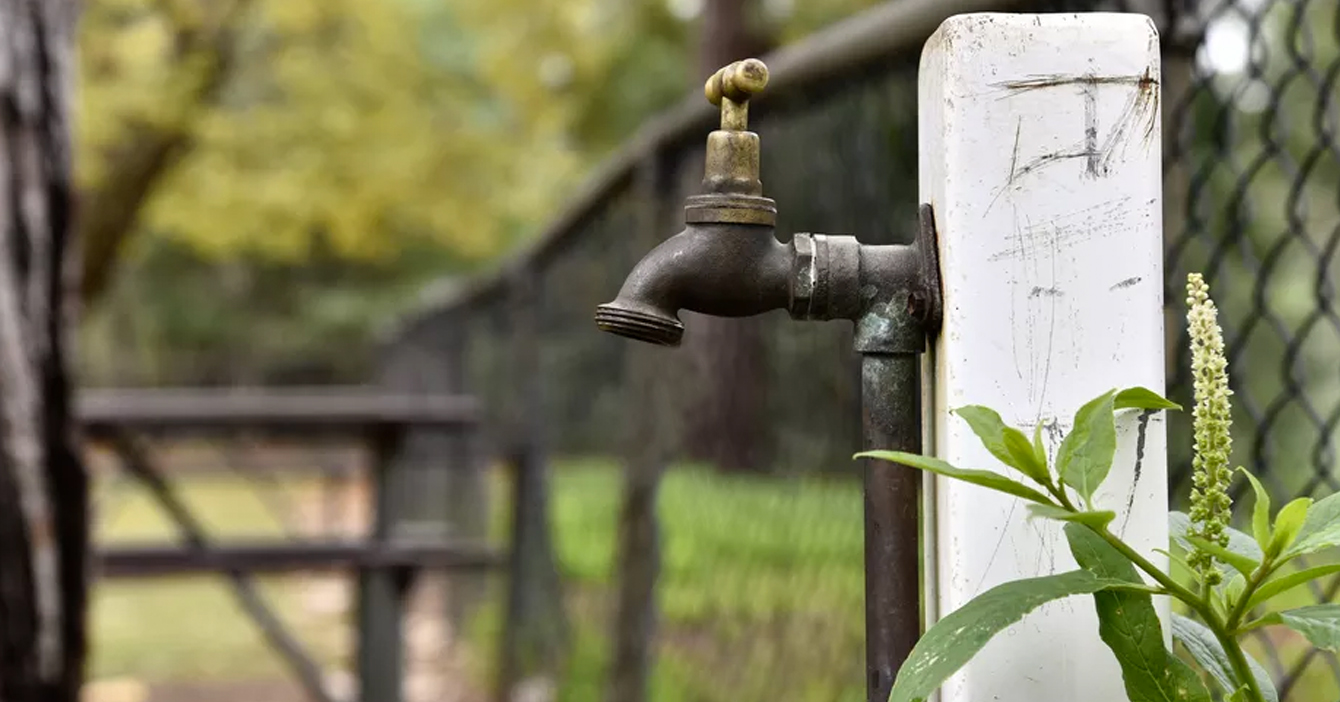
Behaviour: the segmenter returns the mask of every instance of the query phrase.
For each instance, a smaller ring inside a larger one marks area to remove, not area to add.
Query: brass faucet
[[[684,207],[686,228],[654,249],[633,269],[615,301],[599,306],[594,319],[601,330],[651,343],[677,347],[685,330],[676,313],[681,309],[722,317],[750,316],[776,309],[787,309],[795,319],[849,319],[857,322],[857,352],[920,352],[927,332],[938,330],[940,312],[938,267],[930,209],[923,206],[921,234],[912,246],[866,246],[853,237],[798,233],[787,245],[775,239],[776,203],[762,194],[759,135],[748,130],[749,99],[765,88],[769,72],[761,60],[746,59],[720,69],[708,79],[703,90],[708,100],[721,108],[721,128],[708,134],[702,193],[688,197]],[[895,344],[892,340],[895,325],[918,329]]]
[[[601,330],[638,340],[677,347],[685,330],[677,315],[681,309],[722,317],[749,316],[786,308],[794,319],[848,319],[855,323],[854,349],[862,355],[862,417],[865,448],[921,452],[919,356],[940,327],[942,303],[933,211],[930,205],[920,206],[918,238],[910,245],[862,245],[854,237],[798,233],[785,245],[775,238],[776,203],[763,195],[759,174],[759,136],[748,130],[749,99],[767,86],[768,70],[761,61],[750,59],[721,68],[705,84],[706,99],[721,107],[721,128],[708,134],[702,193],[686,199],[684,230],[658,245],[634,267],[614,301],[598,306],[594,319]],[[887,700],[896,671],[920,635],[918,510],[920,478],[908,469],[888,463],[865,461],[867,700]]]

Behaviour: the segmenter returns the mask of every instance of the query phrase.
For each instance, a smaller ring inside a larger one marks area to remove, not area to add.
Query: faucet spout
[[[601,330],[633,339],[666,346],[678,346],[685,330],[677,315],[681,309],[719,317],[745,317],[788,307],[790,275],[793,257],[791,247],[776,240],[771,227],[741,224],[689,224],[685,230],[663,242],[644,257],[629,275],[615,300],[597,308],[595,320]]]

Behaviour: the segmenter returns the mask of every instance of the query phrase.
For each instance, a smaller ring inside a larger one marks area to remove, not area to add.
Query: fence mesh
[[[518,444],[538,446],[550,469],[552,528],[571,627],[560,692],[566,699],[594,699],[609,686],[617,589],[614,561],[625,484],[648,470],[637,457],[668,458],[671,468],[654,494],[659,529],[658,616],[648,651],[657,663],[649,687],[654,700],[863,700],[861,499],[849,456],[859,442],[858,377],[847,324],[793,322],[781,311],[753,320],[729,320],[738,357],[731,359],[693,345],[695,333],[712,339],[713,321],[685,313],[686,349],[676,352],[644,348],[596,331],[590,317],[596,305],[612,299],[632,265],[655,243],[677,231],[682,198],[698,186],[702,140],[693,139],[660,151],[645,170],[615,190],[545,253],[466,306],[432,309],[399,343],[447,326],[460,341],[463,389],[482,397],[490,411],[491,456]],[[1220,304],[1236,394],[1235,459],[1263,476],[1276,501],[1303,495],[1322,497],[1340,488],[1334,446],[1340,408],[1340,323],[1333,280],[1340,237],[1340,15],[1337,0],[1206,0],[1137,8],[1082,1],[1012,8],[1025,11],[1145,10],[1160,23],[1164,53],[1165,209],[1170,395],[1185,403],[1190,397],[1187,344],[1181,320],[1186,272],[1204,271]],[[916,77],[921,38],[904,50],[777,96],[753,116],[762,140],[764,192],[779,202],[779,234],[810,231],[855,235],[865,243],[907,242],[916,223]],[[1340,700],[1340,666],[1332,654],[1313,652],[1301,639],[1271,632],[1252,644],[1280,685],[1281,700]],[[704,464],[701,437],[714,430],[753,444],[749,471],[723,471]],[[1174,417],[1169,430],[1175,500],[1187,493],[1190,443],[1185,419]],[[532,290],[538,321],[535,336],[518,335],[516,317],[522,287]],[[1334,600],[1339,580],[1301,594],[1299,604]],[[518,343],[539,353],[535,369],[517,366]]]

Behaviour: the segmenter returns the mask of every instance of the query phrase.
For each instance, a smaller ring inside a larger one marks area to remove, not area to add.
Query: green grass
[[[662,620],[651,693],[655,702],[735,700],[858,700],[863,698],[862,604],[863,600],[862,505],[858,482],[804,481],[724,476],[693,469],[679,469],[667,474],[657,504],[663,533],[664,562],[659,588]],[[610,580],[621,475],[616,465],[601,460],[560,463],[554,474],[554,523],[560,566],[566,579],[575,637],[560,695],[567,701],[598,699],[603,692],[609,653],[608,620],[614,597]],[[1328,666],[1319,658],[1305,672],[1291,700],[1335,699],[1340,692]],[[1306,640],[1276,627],[1269,636],[1287,668],[1309,649]],[[1316,604],[1310,591],[1302,588],[1274,601],[1278,608]],[[1259,641],[1248,641],[1248,650],[1267,661]],[[496,612],[484,617],[492,623],[480,630],[496,629]]]
[[[669,472],[661,488],[658,507],[663,539],[663,562],[659,587],[661,627],[651,694],[657,702],[729,700],[857,700],[863,698],[863,558],[860,485],[854,481],[808,481],[724,476],[692,468]],[[615,597],[611,581],[621,474],[615,465],[601,460],[560,464],[554,475],[554,525],[558,555],[568,588],[569,610],[574,626],[574,646],[561,690],[563,700],[597,700],[605,682],[609,647],[608,620]]]
[[[863,699],[861,486],[855,481],[805,481],[725,476],[685,467],[669,473],[658,496],[664,559],[659,591],[662,614],[652,684],[654,702],[772,701],[829,702]],[[219,578],[204,576],[158,580],[103,580],[94,588],[92,676],[130,676],[149,681],[276,677],[285,673]],[[609,619],[615,597],[611,581],[621,475],[615,463],[571,460],[556,467],[553,483],[555,540],[567,591],[574,636],[560,693],[564,702],[585,702],[603,697],[609,650]],[[180,490],[217,538],[280,536],[284,530],[245,479],[223,476],[183,480]],[[173,538],[171,526],[145,495],[131,491],[99,523],[98,542]],[[301,620],[295,628],[323,660],[334,661],[348,632],[343,622]],[[1335,699],[1340,692],[1328,667],[1319,659],[1307,671],[1292,700]],[[298,596],[303,583],[290,577],[261,581],[277,610],[289,620],[302,611]],[[481,647],[475,660],[490,665],[499,620],[495,604],[478,615],[470,635]],[[1287,666],[1308,649],[1305,640],[1277,628],[1270,633]],[[1305,588],[1274,601],[1281,609],[1315,603]],[[504,493],[499,489],[499,524],[505,524]],[[1248,647],[1266,663],[1258,643]]]
[[[215,575],[153,579],[103,579],[94,584],[91,611],[91,678],[132,677],[148,681],[267,678],[286,674],[279,659],[270,651],[253,623],[238,607],[225,580]],[[282,537],[283,527],[259,498],[255,488],[240,476],[226,476],[188,477],[177,486],[184,500],[193,508],[215,538]],[[173,541],[175,529],[143,490],[123,484],[103,485],[98,494],[108,514],[99,519],[95,539],[101,546],[120,542]],[[260,579],[262,591],[283,619],[299,625],[292,627],[322,659],[333,660],[339,639],[338,623],[305,621],[295,622],[293,613],[302,611],[298,597],[301,583],[291,578]]]

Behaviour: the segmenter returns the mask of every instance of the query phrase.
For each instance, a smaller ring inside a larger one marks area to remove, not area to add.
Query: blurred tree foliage
[[[201,353],[196,345],[174,346],[210,316],[192,306],[265,305],[270,298],[237,294],[237,270],[273,295],[288,285],[295,300],[327,291],[333,300],[378,299],[383,304],[351,306],[363,327],[392,313],[418,281],[471,268],[508,250],[555,212],[582,172],[698,81],[691,61],[698,3],[693,0],[88,0],[80,34],[79,176],[86,299],[98,302],[117,279],[132,289],[106,297],[90,317],[85,358],[96,381],[191,382],[189,375],[142,370],[126,376],[127,365],[161,364],[163,353]],[[827,0],[803,4],[777,0],[763,4],[760,18],[790,39],[867,5],[872,0]],[[287,332],[319,339],[330,332],[305,303],[289,311]],[[249,309],[240,308],[214,332],[246,340]],[[134,336],[139,360],[111,362],[129,336]],[[138,318],[135,334],[110,319]]]

